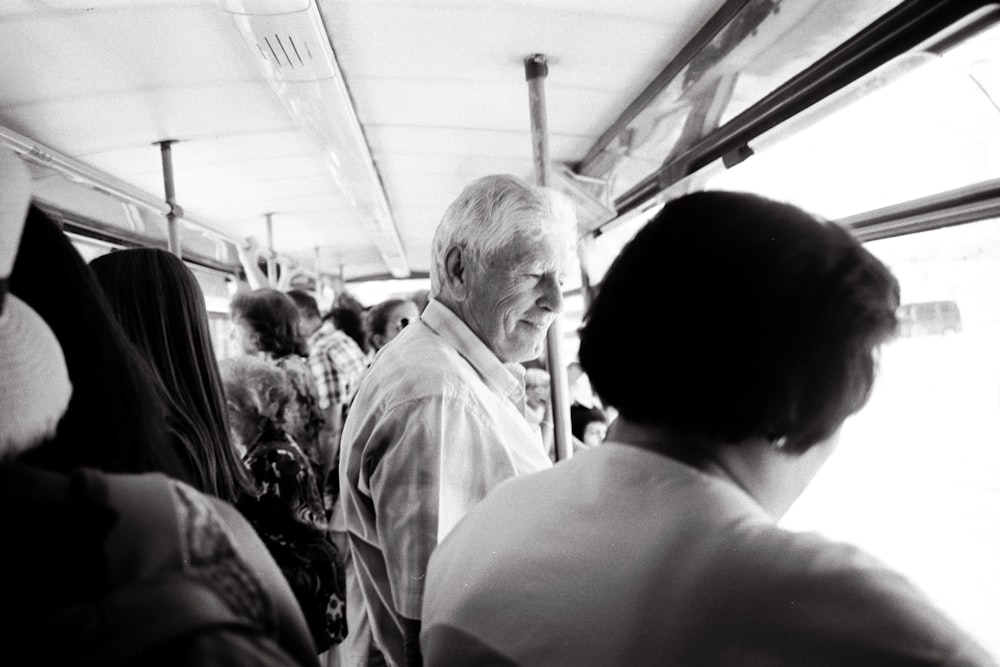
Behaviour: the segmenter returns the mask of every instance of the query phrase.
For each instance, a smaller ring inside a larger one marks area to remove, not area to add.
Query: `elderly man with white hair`
[[[472,182],[449,207],[434,235],[430,302],[418,321],[410,325],[377,357],[359,389],[345,425],[341,457],[341,490],[351,547],[375,642],[391,665],[419,664],[418,639],[425,567],[433,549],[475,504],[503,480],[552,466],[537,434],[525,419],[524,369],[520,363],[539,357],[548,328],[563,308],[561,285],[575,245],[575,218],[569,201],[546,189],[533,187],[511,176],[493,175]]]

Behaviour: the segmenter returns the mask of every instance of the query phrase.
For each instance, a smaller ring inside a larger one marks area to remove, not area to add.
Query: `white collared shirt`
[[[551,462],[523,414],[525,397],[521,365],[506,365],[447,307],[432,299],[418,322],[410,325],[378,353],[351,406],[341,445],[341,498],[357,571],[376,639],[393,661],[401,663],[402,644],[397,625],[399,616],[419,620],[425,571],[430,553],[464,515],[500,482],[518,475],[551,467]]]

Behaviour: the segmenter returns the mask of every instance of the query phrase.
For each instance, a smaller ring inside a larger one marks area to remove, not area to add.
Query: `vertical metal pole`
[[[277,284],[277,272],[276,255],[274,250],[273,235],[273,226],[272,221],[273,213],[265,213],[266,230],[266,234],[268,250],[266,259],[267,263],[267,276],[269,285],[274,288]]]
[[[322,285],[321,256],[320,247],[314,247],[314,260],[315,282],[315,287],[314,291],[319,298],[322,293]]]
[[[528,85],[533,158],[536,184],[545,187],[552,186],[544,81],[548,73],[546,57],[542,54],[534,54],[524,58],[525,74]],[[557,317],[548,331],[546,341],[547,360],[551,383],[551,399],[554,433],[554,445],[556,460],[565,460],[572,456],[568,384],[566,374],[566,366],[562,358],[562,323]]]
[[[165,200],[170,209],[167,215],[167,232],[168,250],[179,258],[183,255],[180,247],[177,218],[181,215],[176,200],[172,159],[172,145],[175,140],[165,140],[158,142],[161,150],[161,158],[165,192]]]
[[[593,299],[593,288],[590,279],[590,266],[592,255],[594,251],[595,240],[594,235],[588,234],[580,241],[578,254],[580,262],[581,276],[581,289],[585,314],[588,310]]]

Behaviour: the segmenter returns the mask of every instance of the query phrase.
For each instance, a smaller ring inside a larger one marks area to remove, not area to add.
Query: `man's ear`
[[[467,266],[463,254],[463,249],[457,245],[453,245],[447,249],[445,256],[445,281],[448,289],[453,297],[459,300],[464,300],[468,292],[468,285],[467,281],[468,275]]]

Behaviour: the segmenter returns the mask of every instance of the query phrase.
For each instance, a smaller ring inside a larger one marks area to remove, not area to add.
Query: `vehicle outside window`
[[[910,303],[902,304],[897,313],[900,324],[900,335],[909,337],[925,335],[950,334],[961,332],[962,328],[961,314],[957,303],[951,300]]]

